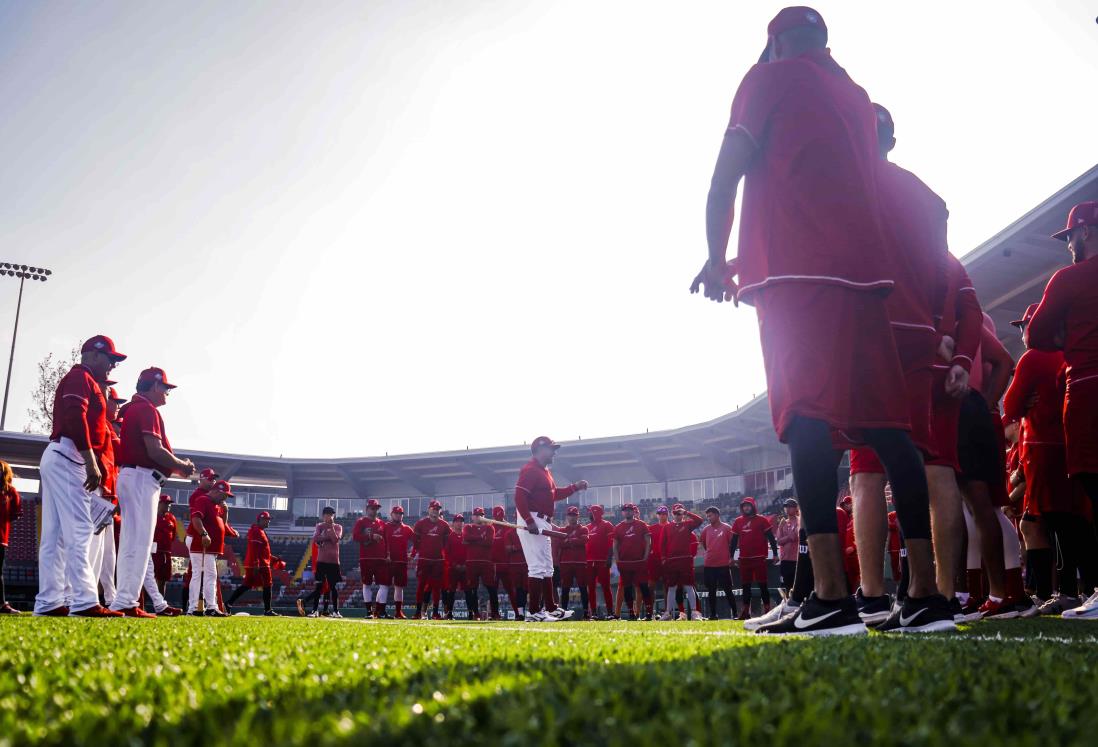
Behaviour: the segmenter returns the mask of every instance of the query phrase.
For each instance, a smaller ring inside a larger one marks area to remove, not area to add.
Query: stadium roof
[[[465,495],[509,491],[519,469],[530,455],[527,446],[515,446],[394,456],[333,459],[301,459],[251,456],[179,450],[200,465],[216,467],[224,477],[238,482],[286,488],[290,496],[341,498]],[[588,479],[594,486],[676,481],[740,474],[788,465],[788,455],[775,438],[765,395],[760,395],[735,411],[704,423],[666,431],[565,442],[553,468],[560,480]],[[1028,304],[1038,301],[1049,276],[1069,261],[1064,245],[1048,236],[1063,226],[1069,207],[1086,199],[1098,199],[1098,169],[1096,165],[962,258],[985,309],[996,322],[999,336],[1015,356],[1022,354],[1020,338],[1008,322],[1019,317]],[[19,477],[37,478],[37,463],[47,441],[43,436],[7,432],[0,434],[0,457],[14,464]]]

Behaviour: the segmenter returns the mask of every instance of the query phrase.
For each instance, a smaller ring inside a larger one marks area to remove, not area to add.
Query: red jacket
[[[7,490],[0,494],[0,545],[5,546],[9,545],[10,527],[21,514],[21,497],[13,484]]]
[[[380,560],[387,558],[387,550],[384,531],[385,523],[382,519],[376,517],[372,519],[364,516],[357,520],[352,529],[352,540],[360,544],[359,556],[361,560],[369,559]]]
[[[581,564],[586,562],[586,548],[589,541],[589,531],[587,526],[580,524],[570,525],[566,523],[563,530],[567,536],[561,541],[561,549],[560,564]]]
[[[444,549],[444,558],[448,567],[459,566],[464,566],[467,562],[467,549],[464,544],[462,535],[455,532],[452,532],[448,535]]]
[[[494,534],[492,525],[472,523],[472,522],[463,527],[462,538],[465,549],[467,562],[482,562],[491,561]]]

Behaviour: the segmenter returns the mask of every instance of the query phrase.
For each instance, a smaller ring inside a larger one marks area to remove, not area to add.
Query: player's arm
[[[528,470],[522,470],[515,488],[514,499],[518,516],[526,525],[527,531],[533,534],[539,534],[529,507],[529,499],[535,486],[535,478],[534,473]]]
[[[739,537],[738,533],[733,532],[730,542],[729,551],[730,561],[734,560],[736,552],[738,548]]]
[[[559,487],[554,489],[553,498],[554,502],[564,500],[577,492],[585,491],[589,487],[589,483],[585,479],[561,488]]]
[[[1033,367],[1034,357],[1027,352],[1021,356],[1015,369],[1014,374],[1003,398],[1003,413],[1009,420],[1018,420],[1025,416],[1028,409],[1028,401],[1035,391],[1035,378],[1033,374],[1034,366]]]
[[[650,534],[645,534],[645,547],[642,559],[643,561],[647,561],[649,557],[651,551],[652,543],[652,538]]]
[[[203,547],[208,547],[211,543],[209,535],[205,528],[201,513],[197,512],[192,512],[191,517],[191,528],[195,534],[200,537]]]
[[[971,282],[963,268],[957,268],[960,276],[956,281],[959,285],[955,298],[956,334],[954,341],[954,349],[946,382],[946,390],[951,396],[962,397],[967,393],[969,373],[980,343],[983,324],[983,313]]]
[[[772,529],[768,528],[765,535],[768,542],[774,558],[778,558],[778,547],[776,539]]]
[[[102,482],[102,473],[97,456],[91,446],[87,416],[90,398],[93,394],[89,387],[85,387],[78,391],[65,391],[61,396],[60,433],[71,440],[84,459],[85,475],[85,490],[94,491]],[[73,387],[63,384],[68,389]]]
[[[994,334],[984,328],[981,347],[984,364],[990,364],[991,370],[990,375],[984,377],[983,395],[989,406],[993,411],[998,411],[998,404],[1008,385],[1014,369],[1014,361],[1012,357]]]
[[[193,463],[189,460],[182,460],[176,457],[163,446],[160,436],[146,431],[143,435],[143,443],[146,453],[151,460],[162,467],[169,475],[176,472],[183,476],[188,476],[193,473]]]
[[[1067,314],[1072,294],[1067,286],[1062,270],[1053,275],[1045,288],[1040,304],[1027,326],[1024,335],[1027,346],[1039,350],[1053,351],[1063,349],[1064,343]]]

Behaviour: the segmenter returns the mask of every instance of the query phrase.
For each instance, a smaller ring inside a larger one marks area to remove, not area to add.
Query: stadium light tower
[[[52,273],[49,269],[16,264],[4,262],[0,262],[0,276],[6,276],[18,278],[20,282],[14,327],[2,408],[0,412],[0,431],[5,430],[7,408],[14,354],[16,343],[24,282],[28,279],[45,282]]]

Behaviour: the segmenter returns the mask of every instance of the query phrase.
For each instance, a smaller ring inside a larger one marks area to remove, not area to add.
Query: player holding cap
[[[585,553],[588,572],[588,601],[591,618],[597,616],[597,606],[596,585],[601,586],[606,614],[606,619],[614,619],[613,610],[613,597],[610,584],[610,572],[613,562],[611,554],[615,525],[604,518],[604,509],[599,503],[588,507],[590,520],[587,526],[589,535]]]
[[[152,367],[140,372],[136,387],[137,392],[126,408],[122,426],[120,451],[117,457],[121,468],[118,481],[119,502],[122,520],[117,567],[117,594],[111,608],[133,617],[150,617],[138,605],[138,597],[150,562],[158,499],[163,484],[174,472],[188,478],[194,471],[194,464],[188,459],[179,459],[172,452],[158,408],[165,404],[170,393],[175,387],[161,368]]]
[[[515,490],[515,503],[519,519],[526,524],[526,532],[517,532],[528,568],[528,603],[525,619],[534,622],[557,621],[571,617],[571,610],[560,610],[553,602],[552,578],[553,570],[551,541],[539,531],[551,529],[554,502],[565,500],[574,493],[588,489],[588,483],[583,480],[562,488],[557,487],[548,468],[560,446],[547,436],[540,436],[531,443],[532,459],[521,468]],[[546,609],[542,610],[543,599]]]
[[[636,518],[638,509],[634,503],[627,503],[622,505],[623,519],[614,529],[614,552],[619,572],[619,588],[624,587],[625,606],[635,621],[637,617],[634,609],[635,587],[639,588],[645,607],[645,611],[641,619],[652,620],[653,602],[648,576],[648,561],[652,540],[648,525]]]
[[[395,615],[396,619],[405,619],[403,608],[404,591],[408,581],[408,561],[409,545],[414,537],[412,527],[403,523],[404,509],[398,505],[391,508],[390,521],[385,524],[384,531],[385,541],[388,554],[390,577],[393,588],[393,599],[396,610]],[[381,610],[384,616],[384,605]]]
[[[376,620],[383,613],[386,601],[390,575],[387,549],[384,532],[385,522],[377,516],[381,505],[376,499],[369,499],[366,504],[365,515],[357,520],[352,529],[352,539],[359,544],[359,562],[364,605],[372,612],[371,616]],[[375,602],[375,584],[377,591]]]
[[[447,540],[452,531],[450,526],[440,518],[441,504],[438,500],[431,500],[428,507],[428,516],[421,519],[413,526],[413,542],[414,552],[418,557],[416,569],[417,580],[416,599],[416,612],[413,619],[421,619],[426,608],[425,598],[429,597],[433,604],[433,619],[442,619],[439,613],[439,603],[445,577],[445,564],[443,553]]]
[[[216,559],[224,550],[224,542],[227,531],[223,503],[226,497],[233,497],[229,483],[219,479],[208,493],[202,494],[194,499],[191,506],[191,530],[190,561],[192,569],[189,591],[188,613],[200,617],[204,613],[198,610],[197,605],[200,595],[205,605],[205,617],[224,617],[219,608],[216,589],[218,582]]]
[[[1063,350],[1066,366],[1066,394],[1063,414],[1067,469],[1070,476],[1083,486],[1093,506],[1098,506],[1098,258],[1098,202],[1079,203],[1069,211],[1066,227],[1052,236],[1067,242],[1074,264],[1056,272],[1048,282],[1040,303],[1025,331],[1026,345],[1037,350]],[[1063,617],[1077,619],[1098,619],[1098,588],[1080,607],[1063,612]]]
[[[61,380],[55,392],[52,433],[40,463],[41,497],[41,534],[39,542],[39,591],[35,599],[34,614],[51,616],[72,615],[91,617],[117,617],[121,615],[101,607],[91,561],[91,546],[94,529],[90,506],[103,480],[98,457],[107,438],[106,403],[98,381],[106,379],[108,372],[127,357],[117,351],[111,339],[100,335],[88,339],[81,348],[81,360]]]
[[[272,608],[273,568],[285,568],[285,563],[279,558],[271,553],[270,542],[265,530],[270,524],[270,512],[262,511],[257,516],[256,522],[250,528],[247,535],[247,546],[245,558],[245,575],[242,582],[226,601],[226,611],[231,615],[231,606],[251,588],[261,588],[265,616],[279,616]]]
[[[671,620],[677,592],[686,596],[686,617],[689,621],[695,612],[697,603],[694,574],[694,560],[695,552],[692,543],[695,538],[694,531],[704,522],[701,517],[686,510],[682,504],[676,502],[672,507],[673,521],[666,527],[662,538],[665,575],[667,585],[666,600],[666,610],[660,621]]]
[[[801,6],[782,9],[768,26],[767,62],[751,67],[737,91],[709,193],[707,211],[709,257],[690,289],[715,301],[738,300],[756,305],[773,419],[779,438],[789,445],[794,476],[815,567],[816,593],[801,607],[791,630],[804,634],[866,633],[853,598],[848,595],[833,507],[838,490],[837,468],[841,455],[832,439],[871,446],[888,468],[912,563],[912,590],[903,619],[921,627],[953,628],[948,602],[939,596],[933,578],[927,484],[920,456],[908,432],[910,425],[901,364],[883,297],[894,287],[895,261],[885,234],[877,184],[878,152],[874,111],[867,95],[829,55],[826,24],[816,11]],[[725,262],[739,180],[746,175],[738,258]]]

